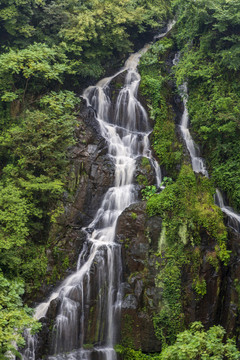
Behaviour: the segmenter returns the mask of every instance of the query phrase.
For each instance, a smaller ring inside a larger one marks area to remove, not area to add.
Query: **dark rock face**
[[[230,336],[236,335],[237,339],[237,343],[240,347],[240,322],[239,318],[240,312],[240,250],[240,235],[230,229],[229,234],[229,247],[232,252],[230,261],[229,266],[223,268],[222,285],[219,297],[220,298],[218,312],[219,321],[224,327],[229,335]]]
[[[211,256],[214,256],[214,244],[208,236],[206,236],[201,249],[202,264],[200,269],[199,276],[205,280],[207,293],[199,300],[194,299],[193,293],[190,292],[186,293],[186,301],[184,310],[186,318],[188,324],[193,321],[202,321],[206,328],[218,324],[222,325],[226,330],[229,337],[233,336],[237,336],[237,343],[240,344],[239,330],[240,326],[239,318],[240,272],[240,262],[239,258],[240,254],[240,235],[229,229],[229,249],[231,252],[231,257],[228,265],[226,266],[222,265],[217,269],[206,260]],[[184,284],[188,283],[190,273],[187,268],[184,272]]]
[[[122,243],[123,262],[124,300],[123,298],[121,321],[121,332],[123,345],[132,346],[136,349],[141,349],[145,352],[152,352],[160,350],[160,343],[155,336],[152,319],[154,312],[157,311],[159,299],[158,289],[155,286],[155,276],[156,274],[154,249],[158,248],[158,240],[161,230],[161,218],[155,217],[148,220],[145,210],[145,203],[141,202],[132,205],[122,213],[118,220],[117,231],[117,241]]]
[[[98,124],[95,118],[95,114],[93,110],[88,108],[82,110],[79,126],[76,131],[77,143],[71,152],[72,164],[72,169],[74,176],[72,187],[75,192],[74,197],[71,202],[66,202],[67,213],[66,222],[71,225],[80,228],[89,224],[93,218],[101,202],[103,196],[109,187],[113,186],[114,178],[114,165],[108,155],[107,144],[100,134]]]
[[[197,272],[194,275],[194,264],[191,263],[182,269],[182,293],[183,297],[182,302],[186,326],[195,321],[201,321],[206,328],[208,328],[218,323],[217,316],[218,318],[218,312],[220,297],[220,291],[222,284],[222,280],[223,272],[221,266],[214,266],[207,260],[211,257],[216,260],[216,254],[215,249],[216,243],[209,238],[206,234],[202,234],[202,239],[201,246],[190,249],[190,251],[197,253],[199,257],[199,263]],[[194,277],[206,282],[206,295],[199,295],[195,292],[193,284],[194,284]]]
[[[161,342],[156,338],[152,319],[155,314],[161,312],[161,291],[165,291],[156,286],[155,280],[158,270],[156,264],[159,260],[157,254],[162,222],[160,217],[148,218],[145,211],[145,204],[141,202],[132,205],[122,213],[118,221],[117,230],[117,241],[122,243],[123,263],[124,298],[122,305],[121,333],[123,345],[132,347],[136,350],[140,349],[144,352],[156,352],[161,350]],[[228,266],[214,264],[216,242],[206,233],[201,233],[201,245],[194,248],[190,245],[186,245],[186,251],[197,252],[200,259],[197,273],[193,274],[193,264],[187,264],[182,269],[182,299],[181,299],[186,327],[194,321],[201,321],[206,329],[219,323],[227,330],[228,336],[236,334],[240,338],[238,333],[239,323],[239,303],[240,273],[239,249],[240,236],[232,231],[229,235],[230,241],[229,245],[232,252],[231,260]],[[193,286],[195,276],[206,282],[206,295],[198,296]],[[213,259],[211,264],[209,258]]]

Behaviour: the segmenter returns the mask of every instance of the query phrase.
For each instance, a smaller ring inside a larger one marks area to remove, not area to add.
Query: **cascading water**
[[[173,19],[168,22],[166,32],[158,34],[159,35],[154,36],[154,40],[158,40],[166,36],[168,33],[173,27],[176,23],[176,21],[177,20]]]
[[[116,360],[116,354],[113,348],[117,341],[122,297],[121,280],[121,249],[119,244],[115,242],[115,230],[118,218],[124,209],[137,200],[137,193],[133,181],[137,158],[143,156],[149,158],[156,173],[156,182],[158,186],[161,182],[161,173],[158,165],[151,155],[148,137],[151,131],[146,111],[137,99],[137,95],[140,78],[137,67],[141,55],[147,50],[147,46],[139,52],[130,56],[122,70],[112,77],[101,80],[96,86],[92,86],[86,89],[83,95],[88,105],[94,108],[96,112],[96,118],[99,124],[101,133],[108,143],[108,153],[115,166],[115,184],[106,193],[93,221],[85,230],[88,235],[78,260],[77,271],[66,279],[52,295],[47,302],[41,304],[36,308],[35,317],[39,319],[45,316],[52,301],[58,301],[58,312],[53,327],[51,339],[51,353],[48,359],[83,359]],[[118,96],[115,107],[110,98],[110,86],[112,79],[121,73],[125,75],[125,83]],[[24,360],[35,360],[36,337],[28,335],[28,346],[23,355]],[[86,350],[83,344],[89,344],[90,337],[94,342],[94,348]],[[95,321],[90,334],[88,323]]]
[[[183,137],[190,155],[192,164],[193,171],[197,173],[201,173],[206,176],[208,177],[208,173],[204,162],[204,159],[200,157],[200,152],[199,148],[193,140],[190,133],[188,126],[189,126],[189,118],[187,106],[188,95],[187,94],[187,85],[185,82],[183,85],[179,87],[180,93],[183,101],[184,109],[181,121],[180,128]]]
[[[208,177],[208,174],[205,163],[203,158],[200,157],[200,152],[199,148],[193,140],[190,133],[188,126],[189,126],[189,118],[187,106],[188,97],[187,84],[185,83],[179,87],[181,97],[183,101],[184,109],[182,116],[180,125],[180,129],[190,155],[192,164],[193,171],[197,173],[201,173]],[[223,212],[227,215],[228,219],[228,226],[240,234],[240,214],[238,214],[230,207],[224,204],[223,197],[219,189],[216,189],[216,193],[214,197],[215,204],[220,207]],[[174,66],[178,64],[179,58],[179,53],[177,53],[173,61]]]
[[[225,205],[222,194],[221,193],[219,190],[220,189],[216,189],[215,200],[215,204],[220,207],[223,212],[227,215],[228,221],[228,226],[230,227],[237,232],[240,233],[240,214],[236,213],[232,208],[226,205]]]

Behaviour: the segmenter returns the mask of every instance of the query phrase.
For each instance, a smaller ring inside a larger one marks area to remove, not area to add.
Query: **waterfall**
[[[180,129],[190,155],[192,164],[193,171],[197,173],[201,173],[206,176],[208,177],[208,174],[205,163],[203,158],[200,157],[200,152],[199,148],[195,142],[193,140],[188,127],[189,127],[189,118],[187,106],[188,97],[187,90],[187,85],[185,82],[183,85],[179,87],[180,93],[183,101],[184,109],[182,116],[180,125]]]
[[[216,189],[216,193],[214,197],[215,203],[216,205],[220,207],[223,212],[227,215],[228,221],[228,226],[230,227],[237,232],[240,233],[240,214],[238,214],[230,207],[226,205],[225,205],[222,194],[221,193],[219,189]]]
[[[173,19],[169,21],[167,25],[167,28],[165,33],[161,33],[155,36],[154,35],[154,40],[158,40],[166,36],[171,30],[176,23],[176,21],[177,20]]]
[[[103,197],[102,203],[93,220],[85,229],[87,239],[78,258],[77,270],[65,280],[46,302],[41,303],[35,310],[35,318],[40,319],[45,317],[52,301],[57,301],[57,316],[54,322],[52,331],[49,360],[59,359],[84,360],[116,360],[114,346],[119,339],[118,335],[122,297],[122,285],[121,278],[122,274],[121,251],[120,244],[115,242],[115,231],[118,218],[125,208],[137,201],[137,192],[133,182],[137,159],[143,156],[149,159],[156,174],[156,182],[159,187],[161,180],[161,172],[157,163],[152,157],[148,138],[151,131],[148,121],[147,113],[137,98],[140,76],[137,70],[137,65],[142,54],[147,51],[148,45],[141,50],[130,56],[123,69],[113,76],[99,81],[96,86],[91,86],[85,90],[83,94],[88,106],[94,108],[101,133],[108,144],[108,155],[115,166],[115,184],[106,193]],[[125,75],[125,83],[120,91],[115,104],[112,104],[110,86],[111,80],[120,74]],[[35,350],[38,337],[28,334],[27,347],[23,355],[23,360],[35,360]],[[94,340],[91,348],[85,349],[90,339]],[[94,320],[94,324],[91,328],[91,335],[88,324]]]
[[[190,155],[193,171],[197,173],[201,173],[208,177],[208,173],[206,167],[204,159],[200,157],[200,150],[196,143],[192,139],[189,129],[189,116],[187,107],[188,95],[187,87],[187,83],[185,83],[179,87],[181,97],[183,101],[184,109],[181,120],[180,127],[181,132],[186,145]],[[228,221],[228,226],[232,228],[236,232],[240,233],[240,214],[237,214],[231,207],[227,206],[224,202],[223,197],[219,189],[216,189],[216,193],[214,197],[215,204],[220,207],[222,211],[227,215]],[[179,53],[177,53],[173,61],[174,66],[178,64],[179,58]]]

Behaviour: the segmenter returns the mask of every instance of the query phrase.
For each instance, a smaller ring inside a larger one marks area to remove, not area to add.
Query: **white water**
[[[154,39],[154,40],[158,40],[166,36],[171,30],[176,23],[176,20],[174,19],[170,21],[167,25],[167,29],[165,33],[161,33],[161,34],[155,36]]]
[[[137,95],[140,78],[137,67],[141,55],[148,50],[148,45],[140,51],[130,56],[123,69],[113,76],[99,81],[97,85],[87,88],[83,94],[88,106],[94,107],[101,134],[108,143],[108,154],[115,166],[115,183],[104,196],[102,203],[90,225],[86,228],[87,238],[78,260],[77,271],[67,278],[51,296],[47,301],[36,307],[35,318],[40,319],[46,316],[52,301],[57,301],[58,309],[51,337],[51,355],[47,359],[89,360],[93,359],[106,360],[116,360],[114,346],[117,342],[122,298],[121,283],[121,249],[119,244],[115,243],[115,231],[118,218],[124,209],[137,200],[137,195],[133,181],[137,159],[143,156],[149,159],[156,173],[156,181],[159,186],[161,182],[161,171],[156,161],[152,157],[148,137],[151,131],[146,111],[137,99]],[[115,106],[111,102],[109,85],[114,77],[122,73],[125,73],[125,83],[118,96]],[[27,340],[27,347],[23,355],[23,360],[35,360],[35,354],[37,343],[37,337],[28,335]],[[91,310],[95,311],[94,320],[96,324],[93,334],[89,335],[88,324],[91,320]],[[94,338],[94,348],[90,350],[84,349],[84,344],[88,343],[89,338]]]
[[[215,204],[219,206],[223,212],[227,215],[228,219],[228,226],[230,227],[237,232],[240,233],[240,214],[236,213],[231,207],[227,206],[224,202],[223,197],[219,189],[216,189],[215,200]]]
[[[187,84],[185,83],[179,87],[181,97],[182,97],[184,108],[181,121],[180,128],[183,138],[185,142],[191,158],[192,165],[193,171],[197,173],[201,173],[208,177],[208,174],[205,163],[203,158],[200,157],[200,152],[199,148],[193,140],[190,133],[189,128],[189,118],[187,106],[188,97],[187,90]],[[227,215],[228,219],[228,226],[240,234],[240,214],[236,213],[231,207],[227,206],[224,202],[223,197],[219,189],[216,189],[216,193],[214,199],[216,205],[220,207],[223,212]],[[178,53],[173,61],[173,65],[177,65],[179,59],[179,55]]]
[[[181,96],[183,101],[184,109],[181,121],[180,128],[183,138],[185,142],[191,158],[192,165],[193,171],[197,173],[201,173],[204,175],[208,177],[208,173],[204,162],[204,159],[200,157],[200,152],[199,148],[193,140],[189,130],[189,116],[187,106],[188,97],[187,90],[187,85],[185,82],[183,85],[179,87]]]

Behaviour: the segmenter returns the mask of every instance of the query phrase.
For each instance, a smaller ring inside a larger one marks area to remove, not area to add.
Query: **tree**
[[[206,360],[210,359],[215,360],[227,359],[232,360],[238,360],[240,356],[240,352],[238,351],[234,342],[231,338],[224,342],[224,336],[226,332],[223,327],[219,326],[220,325],[211,327],[208,331],[204,331],[203,325],[199,322],[196,322],[191,325],[190,329],[183,332],[177,335],[177,339],[174,345],[170,346],[163,350],[158,360]]]
[[[13,37],[19,36],[18,37],[22,36],[23,38],[27,38],[32,36],[35,30],[35,28],[32,23],[32,17],[35,9],[39,6],[44,4],[45,0],[2,0],[0,6],[1,34],[7,34]]]
[[[6,353],[9,351],[16,354],[16,349],[14,345],[14,341],[18,346],[23,346],[25,342],[22,335],[24,328],[30,328],[34,332],[40,329],[41,325],[37,321],[32,318],[32,310],[27,307],[28,306],[23,307],[22,304],[21,296],[24,292],[24,286],[23,282],[17,279],[13,280],[9,280],[3,276],[2,272],[0,270],[0,354],[1,358],[7,358]]]
[[[3,186],[3,184],[0,184],[0,251],[18,247],[24,244],[26,240],[26,238],[29,234],[29,230],[27,224],[30,211],[30,205],[24,197],[24,195],[21,190],[12,184],[8,184],[7,186]]]
[[[38,94],[40,90],[43,90],[45,84],[46,85],[50,86],[50,81],[55,81],[62,83],[64,74],[69,69],[66,56],[61,48],[54,46],[51,48],[45,44],[35,43],[22,50],[15,50],[11,49],[10,51],[0,55],[0,92],[2,101],[10,102],[18,98],[24,103],[25,98],[29,85],[31,85],[31,95]],[[31,84],[29,83],[33,80]]]

